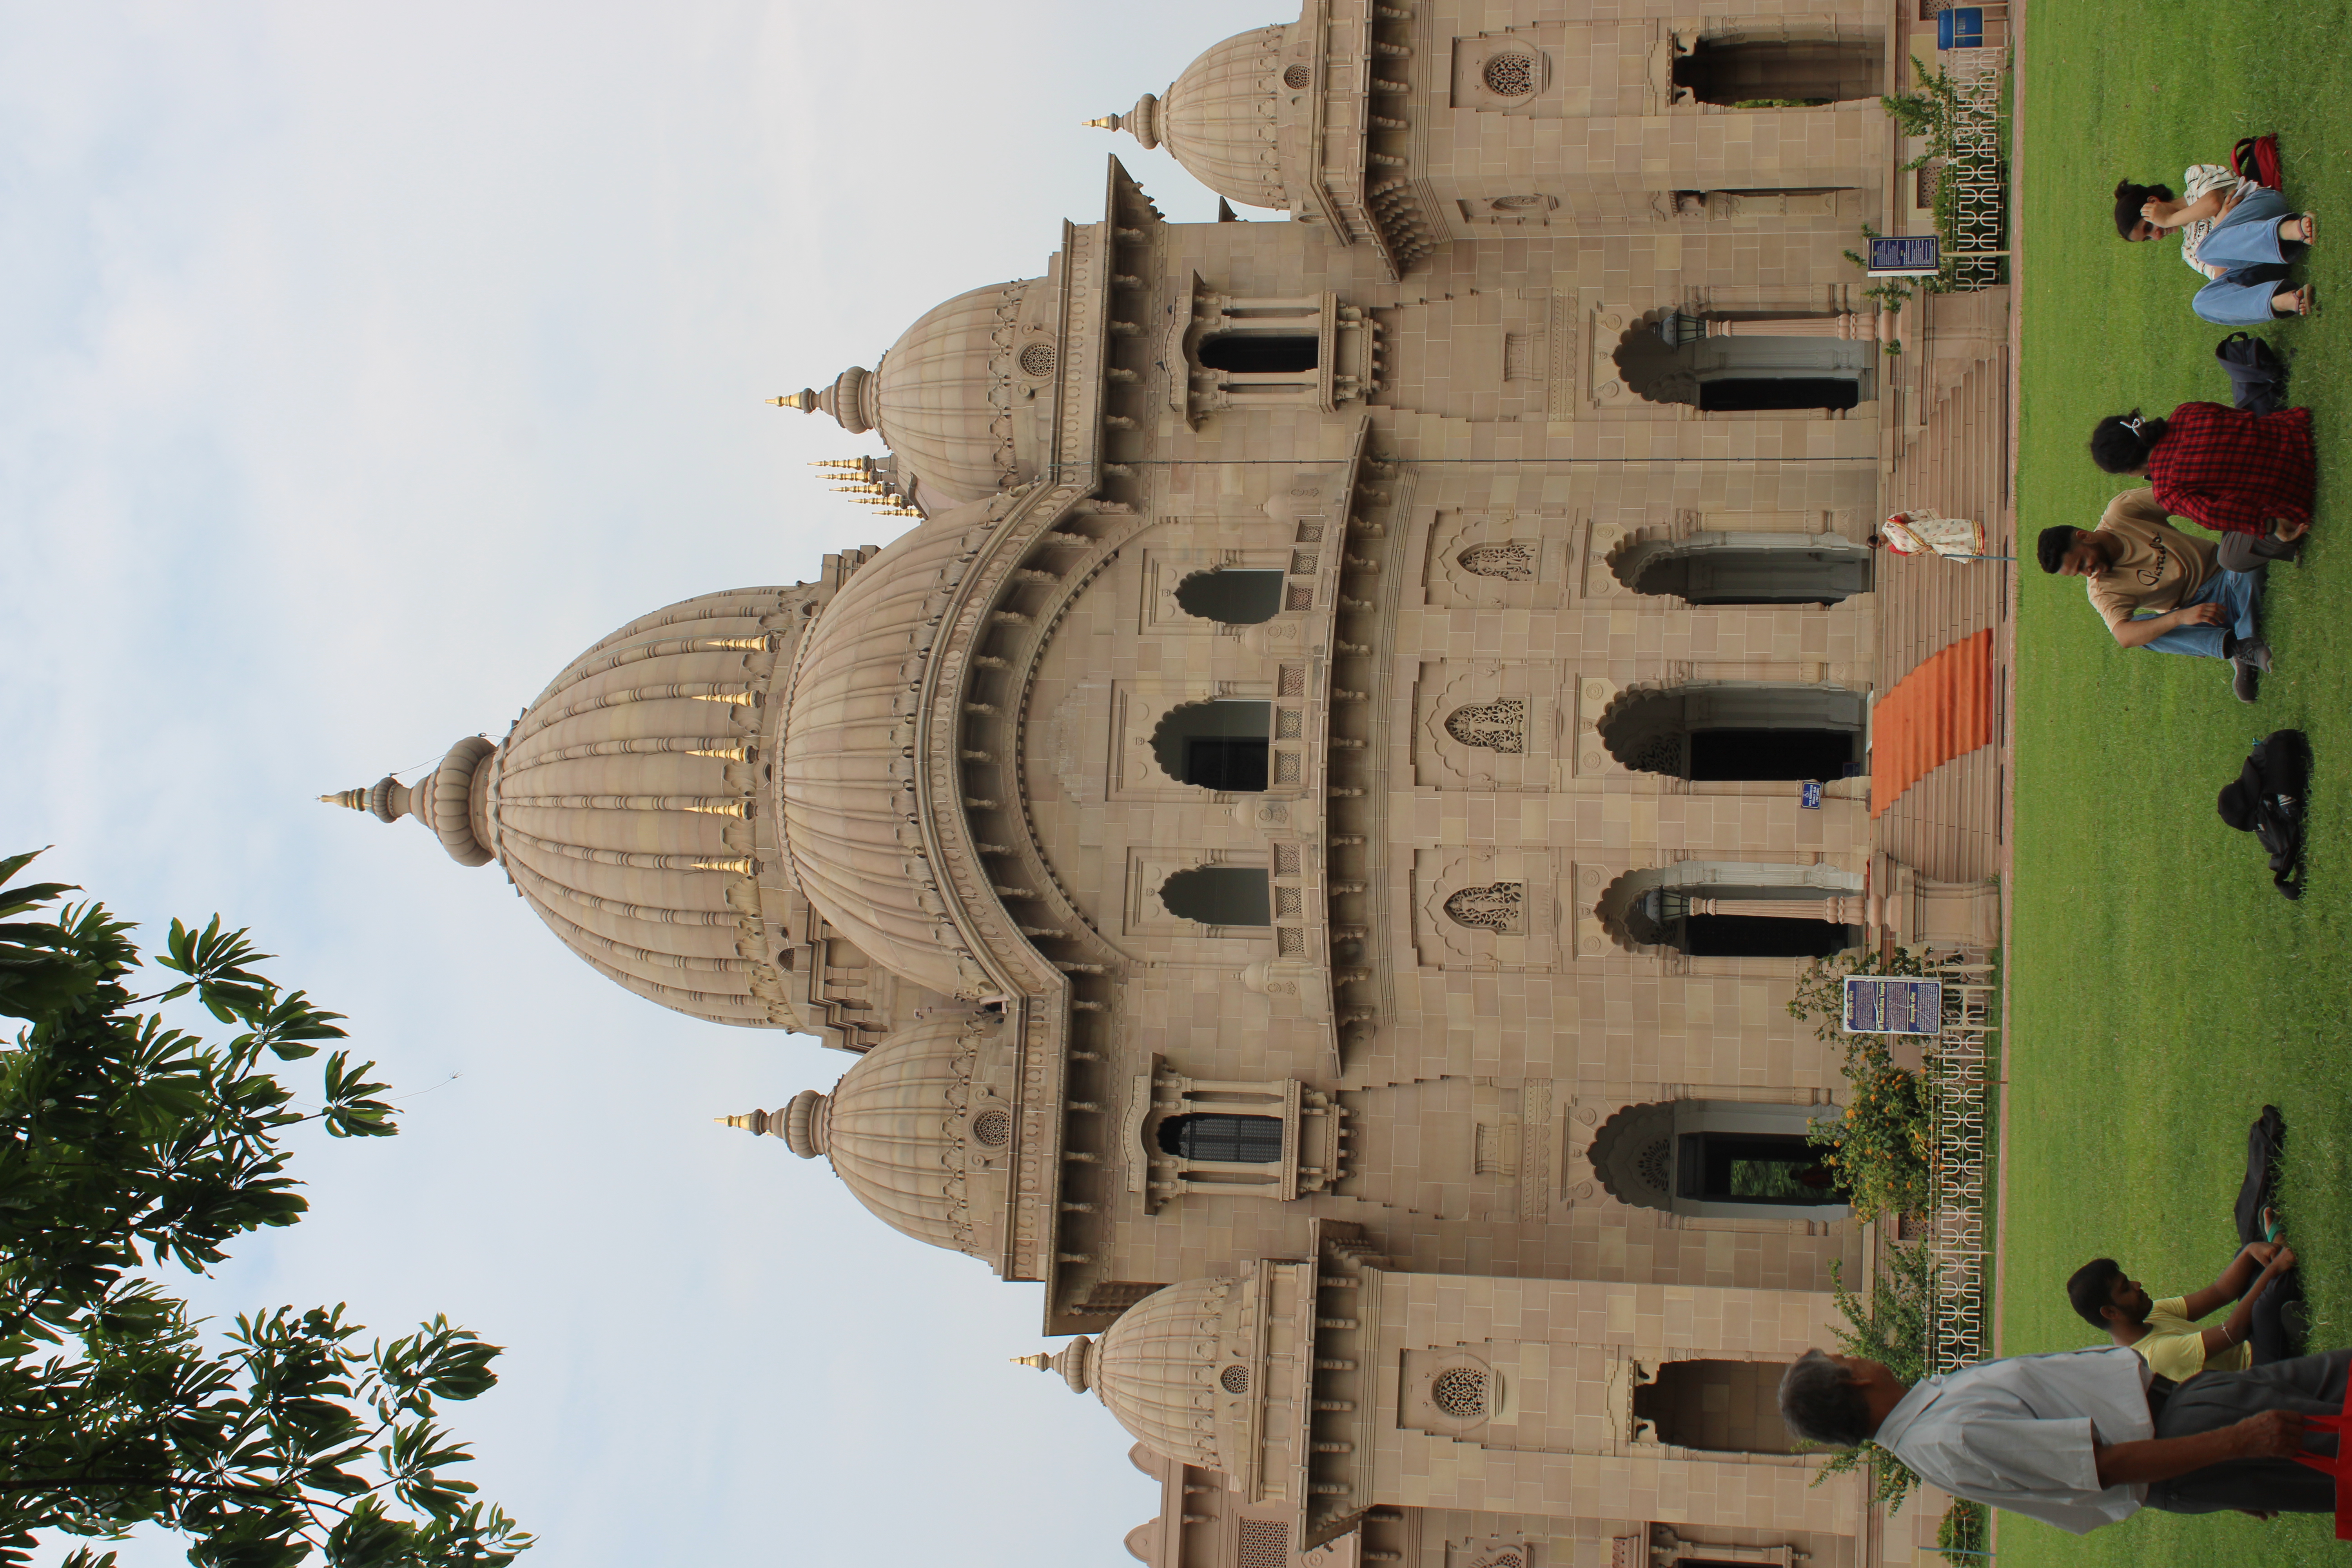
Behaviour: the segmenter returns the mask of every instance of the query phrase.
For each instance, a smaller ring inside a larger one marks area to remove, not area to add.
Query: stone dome
[[[1057,346],[1057,336],[1027,306],[1036,279],[988,286],[954,297],[928,312],[904,332],[873,371],[853,366],[823,393],[806,390],[778,401],[790,407],[830,413],[853,435],[877,430],[912,482],[908,496],[929,511],[992,496],[1036,478],[1038,467],[1031,420],[1014,417],[1026,381],[1020,365],[1021,351],[1037,342]]]
[[[756,783],[772,744],[761,733],[779,650],[800,623],[806,590],[761,586],[693,598],[631,622],[570,662],[497,744],[470,736],[452,749],[429,781],[410,789],[392,779],[333,798],[388,820],[415,815],[462,864],[500,863],[530,908],[571,949],[604,976],[660,1005],[705,1020],[758,1027],[800,1027],[762,930],[760,866],[781,861],[759,818]]]
[[[1297,90],[1283,79],[1293,27],[1276,24],[1225,39],[1194,59],[1160,99],[1146,93],[1129,112],[1090,122],[1107,129],[1129,131],[1147,149],[1164,146],[1188,172],[1219,195],[1244,205],[1287,210],[1293,204],[1281,160],[1279,129],[1286,100]]]
[[[809,631],[795,666],[777,769],[782,819],[795,881],[805,898],[861,952],[897,974],[942,994],[977,998],[992,987],[954,926],[926,847],[922,815],[929,792],[917,738],[920,688],[954,588],[973,562],[991,525],[983,505],[951,511],[904,535],[858,569]]]
[[[919,1241],[992,1260],[994,1205],[984,1199],[976,1210],[969,1188],[973,1160],[966,1129],[982,1053],[1001,1047],[1003,1024],[1002,1015],[959,1013],[919,1022],[893,1035],[851,1067],[829,1094],[805,1090],[781,1110],[723,1118],[729,1124],[783,1140],[802,1158],[824,1157],[859,1202],[895,1229]]]
[[[1056,1372],[1077,1392],[1093,1391],[1126,1429],[1150,1450],[1182,1463],[1223,1470],[1224,1453],[1241,1456],[1245,1448],[1255,1357],[1244,1322],[1247,1289],[1233,1278],[1212,1278],[1180,1282],[1147,1296],[1115,1321],[1096,1342],[1080,1335],[1055,1356],[1025,1358],[1024,1363]]]

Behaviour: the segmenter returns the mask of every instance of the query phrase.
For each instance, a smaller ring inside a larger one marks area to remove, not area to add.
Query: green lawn
[[[2015,903],[2003,1348],[2012,1353],[2078,1346],[2094,1336],[2065,1307],[2063,1280],[2091,1255],[2111,1252],[2161,1291],[2207,1282],[2235,1246],[2230,1220],[2249,1123],[2265,1100],[2287,1114],[2286,1206],[2316,1308],[2318,1346],[2352,1344],[2352,921],[2347,921],[2347,750],[2352,742],[2352,642],[2342,622],[2352,545],[2325,511],[2302,567],[2274,567],[2265,626],[2281,664],[2252,709],[2233,701],[2222,665],[2117,649],[2073,585],[2025,566],[2019,646]],[[2053,521],[2090,527],[2120,482],[2094,468],[2084,444],[2100,415],[2230,395],[2210,351],[2225,331],[2189,313],[2195,280],[2171,243],[2125,246],[2112,229],[2109,192],[2119,176],[2174,184],[2188,162],[2221,162],[2241,134],[2279,132],[2290,199],[2323,214],[2319,320],[2263,329],[2294,367],[2293,401],[2312,406],[2320,432],[2323,503],[2352,482],[2346,251],[2352,231],[2352,112],[2340,89],[2347,0],[2292,5],[2038,5],[2031,12],[2018,146],[2024,362],[2018,488],[2021,546]],[[2325,1521],[2187,1520],[2147,1512],[2081,1540],[2006,1515],[1998,1542],[2005,1563],[2352,1563]],[[2256,735],[2289,725],[2308,731],[2316,759],[2308,896],[2293,905],[2274,894],[2252,839],[2221,827],[2212,804]]]

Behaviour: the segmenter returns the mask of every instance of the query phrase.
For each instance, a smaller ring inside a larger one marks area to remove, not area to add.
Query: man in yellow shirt
[[[2084,1321],[2107,1331],[2114,1342],[2138,1351],[2156,1374],[2179,1384],[2203,1371],[2242,1371],[2298,1354],[2280,1310],[2291,1292],[2270,1289],[2294,1266],[2295,1254],[2282,1242],[2248,1242],[2229,1268],[2210,1286],[2184,1297],[2154,1299],[2112,1258],[2099,1258],[2079,1269],[2067,1283],[2069,1300]],[[2233,1300],[2239,1304],[2221,1325],[2200,1329],[2197,1322]]]

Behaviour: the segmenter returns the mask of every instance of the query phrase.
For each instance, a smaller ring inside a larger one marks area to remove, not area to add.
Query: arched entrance
[[[1629,872],[1612,882],[1595,903],[1594,916],[1622,949],[1637,952],[1664,947],[1700,957],[1822,957],[1868,943],[1859,877],[1829,867],[1693,861]]]
[[[1152,740],[1153,753],[1162,770],[1178,782],[1225,793],[1258,793],[1267,789],[1273,704],[1264,700],[1220,699],[1184,704],[1170,710],[1155,729]]]
[[[1598,733],[1612,756],[1626,767],[1695,781],[1823,781],[1840,778],[1863,761],[1867,707],[1863,693],[1837,687],[1797,683],[1724,682],[1631,689],[1612,701],[1598,720]]]
[[[1633,1389],[1634,1419],[1650,1424],[1657,1441],[1663,1444],[1706,1451],[1786,1454],[1795,1447],[1778,1411],[1778,1384],[1786,1366],[1769,1363],[1703,1359],[1668,1362],[1659,1367],[1654,1380]]]
[[[1814,1115],[1836,1115],[1830,1107],[1717,1100],[1677,1100],[1626,1106],[1598,1128],[1587,1154],[1602,1188],[1622,1203],[1700,1218],[1836,1219],[1851,1212],[1834,1170],[1808,1138]]]
[[[1648,402],[1690,405],[1705,412],[1845,410],[1874,395],[1878,348],[1873,340],[1843,336],[1851,324],[1838,316],[1726,318],[1665,312],[1626,331],[1613,355],[1622,383]]]
[[[1885,66],[1879,44],[1866,40],[1717,39],[1702,37],[1672,63],[1673,86],[1702,104],[1758,108],[1810,107],[1876,97],[1884,90]]]
[[[1626,588],[1640,594],[1678,596],[1694,606],[1832,604],[1872,589],[1874,559],[1869,548],[1837,535],[1701,531],[1679,540],[1644,540],[1622,546],[1608,562],[1612,574]]]

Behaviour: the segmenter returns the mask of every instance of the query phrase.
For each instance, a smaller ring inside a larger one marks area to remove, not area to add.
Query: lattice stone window
[[[1296,844],[1279,844],[1274,847],[1274,871],[1276,876],[1294,877],[1301,874],[1303,856],[1301,847]]]
[[[1521,1552],[1515,1550],[1504,1550],[1478,1558],[1473,1568],[1525,1568],[1525,1557]]]
[[[1289,1561],[1286,1527],[1278,1520],[1245,1519],[1240,1521],[1238,1568],[1288,1568]]]
[[[1032,342],[1022,348],[1018,356],[1018,363],[1023,373],[1030,376],[1042,378],[1052,375],[1057,363],[1057,353],[1053,343],[1043,342]]]
[[[1310,68],[1302,64],[1294,64],[1284,70],[1283,80],[1286,87],[1295,90],[1306,89],[1311,84],[1312,73]]]
[[[1486,1413],[1488,1376],[1483,1369],[1458,1365],[1439,1373],[1432,1384],[1431,1402],[1445,1415],[1462,1419],[1475,1419]]]
[[[1483,69],[1482,78],[1488,89],[1499,96],[1508,98],[1525,97],[1534,91],[1537,84],[1537,64],[1532,55],[1517,51],[1507,51],[1489,58]]]
[[[1475,545],[1464,550],[1457,557],[1458,563],[1472,574],[1513,581],[1530,581],[1535,578],[1537,563],[1535,552],[1526,544],[1511,542]]]
[[[1232,1364],[1223,1368],[1219,1376],[1219,1384],[1227,1394],[1243,1394],[1248,1392],[1250,1384],[1249,1373],[1247,1367],[1238,1364]]]
[[[992,1148],[1002,1148],[1011,1142],[1013,1124],[1009,1112],[1000,1108],[990,1108],[982,1110],[971,1120],[971,1137],[982,1145]]]
[[[1527,728],[1527,705],[1522,699],[1504,699],[1490,702],[1466,705],[1454,710],[1444,722],[1448,734],[1464,745],[1517,756],[1525,752]]]
[[[1500,934],[1515,934],[1523,931],[1524,883],[1507,881],[1460,889],[1447,898],[1443,906],[1445,914],[1457,924],[1469,929],[1488,931]]]

